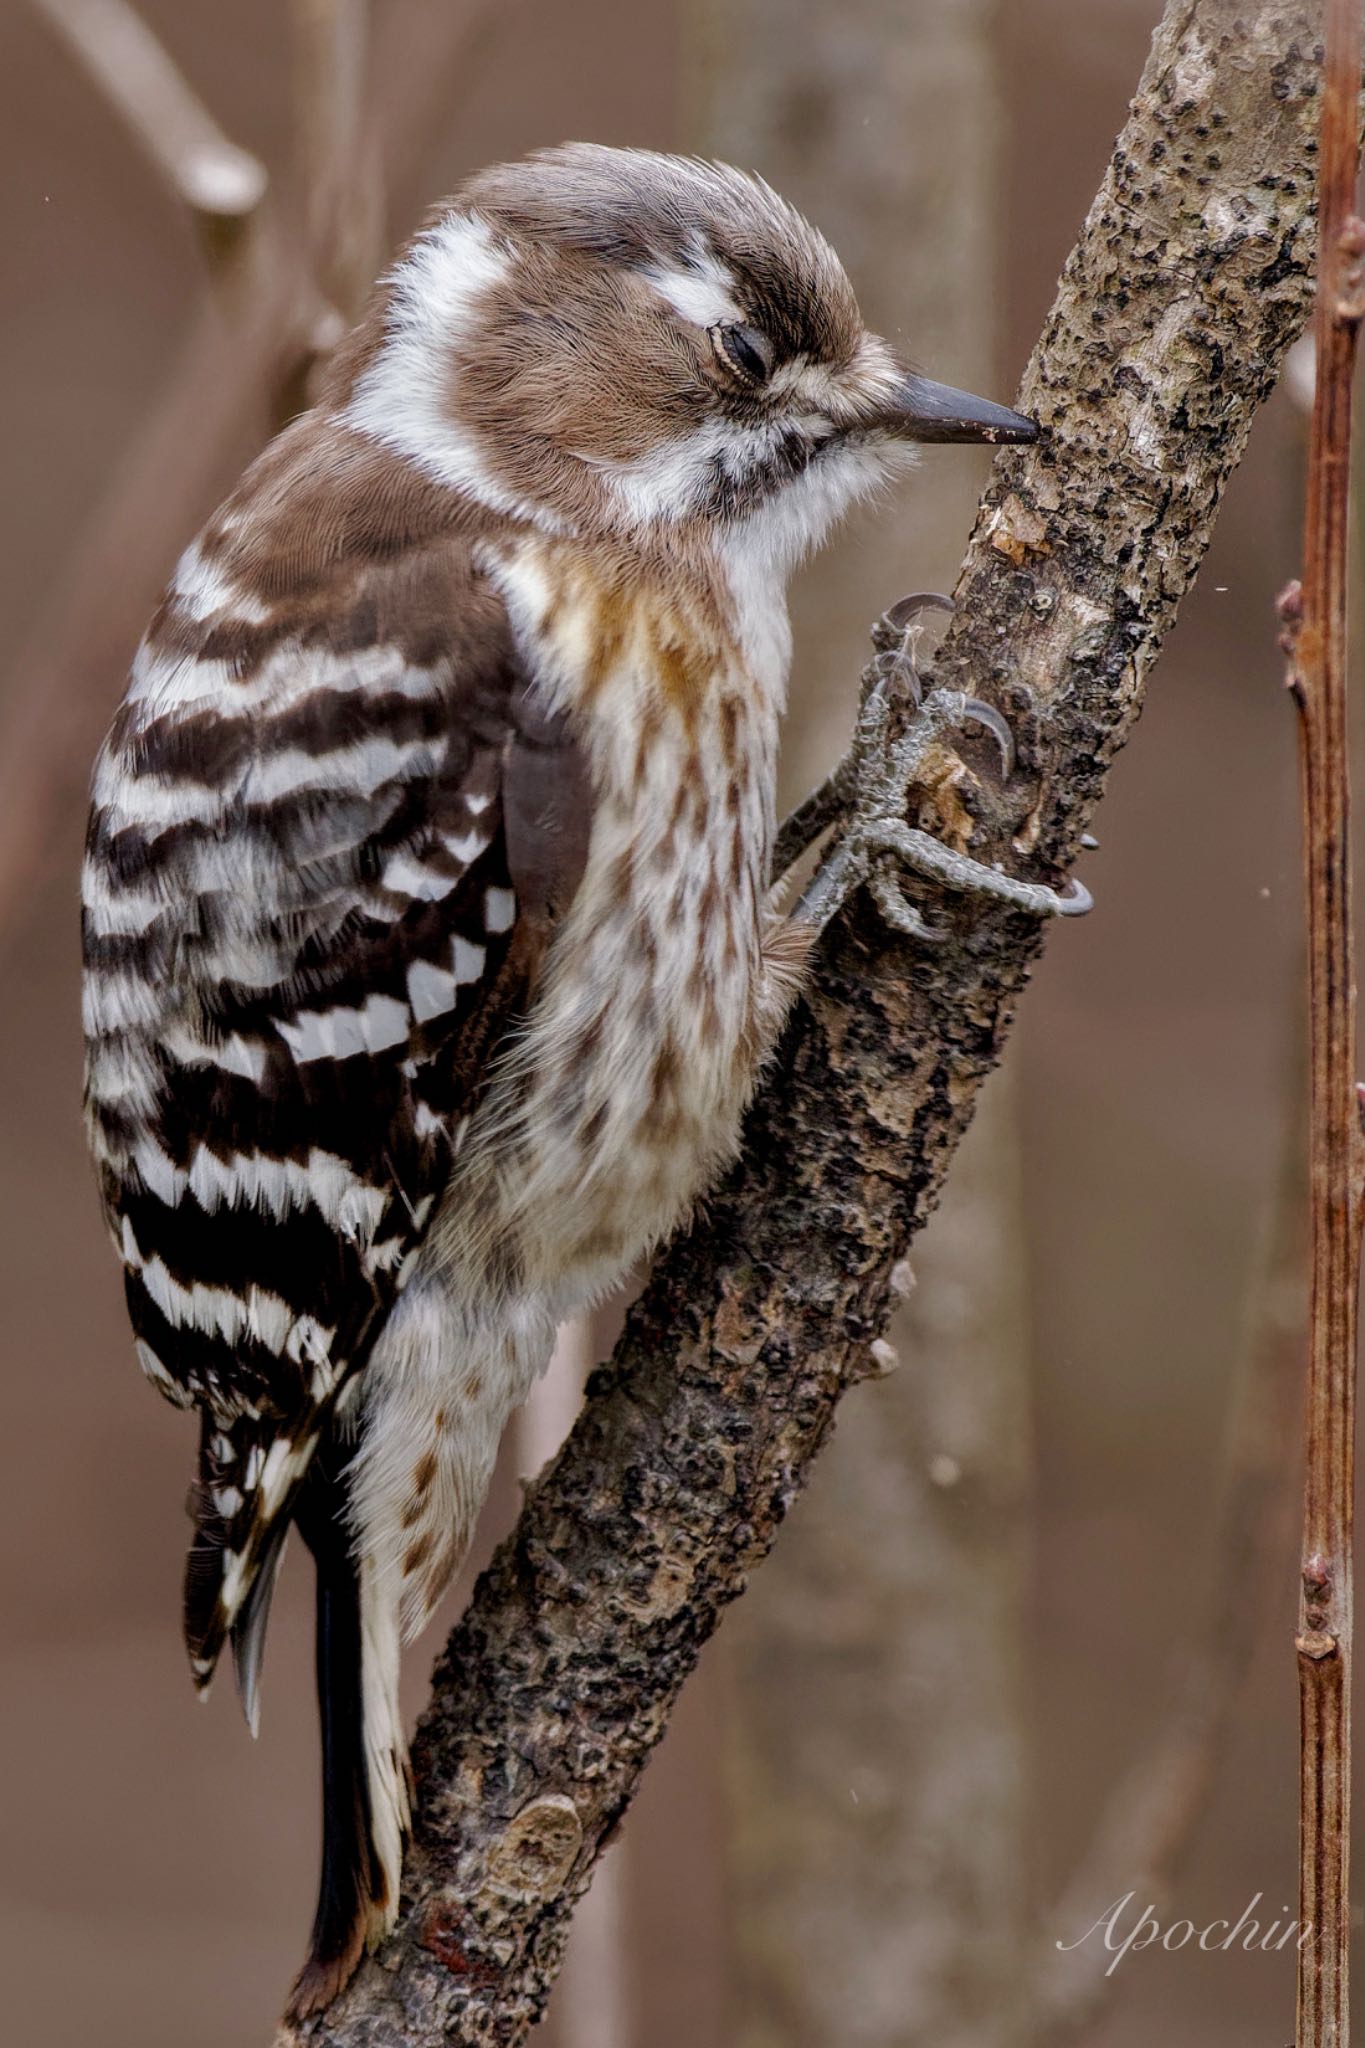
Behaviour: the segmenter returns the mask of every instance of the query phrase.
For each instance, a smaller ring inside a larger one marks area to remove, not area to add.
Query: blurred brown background
[[[1014,1731],[1004,1769],[1014,1833],[998,1912],[1026,1923],[1030,1953],[1085,1932],[1047,1917],[1113,1788],[1150,1739],[1206,1573],[1215,1478],[1260,1216],[1273,1185],[1298,996],[1294,731],[1280,688],[1270,602],[1297,559],[1299,415],[1282,395],[1259,424],[1198,586],[1160,667],[1135,751],[1119,765],[1086,869],[1100,906],[1090,922],[1057,931],[1022,1014],[991,1128],[1011,1157],[1007,1254],[987,1235],[957,1241],[956,1286],[990,1291],[1008,1257],[1007,1339],[1028,1383],[1012,1443],[1030,1510],[1011,1524]],[[317,1827],[308,1576],[292,1559],[273,1628],[261,1741],[251,1745],[225,1681],[205,1712],[193,1703],[176,1629],[190,1429],[138,1381],[79,1131],[76,884],[83,764],[120,689],[124,644],[79,709],[69,774],[6,952],[0,1085],[6,1300],[3,1457],[0,1932],[9,2038],[30,2048],[231,2048],[265,2040],[307,1928]],[[1038,0],[997,9],[960,0],[819,10],[782,0],[730,10],[612,0],[523,0],[484,14],[444,84],[441,111],[387,201],[392,236],[474,164],[568,137],[723,151],[770,174],[844,249],[870,316],[896,327],[932,375],[1009,395],[1145,58],[1158,0]],[[869,1541],[845,1546],[835,1574],[810,1555],[868,1432],[953,1484],[923,1391],[954,1372],[951,1341],[919,1346],[910,1330],[901,1374],[853,1393],[841,1441],[775,1557],[711,1649],[609,1868],[611,1907],[597,1909],[550,2016],[563,2048],[716,2048],[807,2039],[762,1875],[773,1801],[862,1865],[862,1886],[913,1894],[916,1843],[877,1821],[929,1765],[898,1746],[881,1641],[887,1609],[860,1605],[860,1558],[897,1551],[899,1490]],[[7,470],[0,591],[9,649],[54,616],[86,516],[156,400],[204,293],[188,225],[114,117],[22,0],[0,12],[0,231],[7,305],[0,372]],[[1162,1921],[1233,1919],[1258,1891],[1270,1916],[1293,1906],[1295,1741],[1290,1549],[1279,1582],[1265,1588],[1260,1639]],[[804,786],[846,726],[870,614],[905,588],[950,587],[983,469],[971,452],[937,450],[895,504],[849,533],[800,606],[791,781]],[[1086,2039],[1115,2048],[1162,2038],[1278,2044],[1293,2031],[1291,1955],[1130,1955]],[[289,155],[288,16],[274,0],[147,0],[144,11],[232,135],[276,167]],[[832,1969],[867,2044],[1022,2041],[1007,2025],[877,2010],[879,1974],[915,1957],[913,1925],[880,1956],[843,1923]],[[905,1623],[927,1646],[906,1681],[926,1742],[950,1742],[992,1669],[936,1657],[919,1609]],[[977,123],[866,133],[899,85],[926,106],[965,47],[990,68]],[[794,1736],[832,1757],[870,1703],[887,1742],[864,1758],[873,1797],[843,1765],[765,1787],[763,1769]],[[977,234],[952,357],[940,341],[960,266],[915,259],[968,190]],[[420,38],[438,0],[375,0],[374,39]],[[964,1905],[954,1937],[965,2014],[975,1970],[998,1934]],[[941,1330],[955,1312],[929,1233],[915,1312]],[[847,1889],[830,1847],[807,1883]],[[415,1711],[434,1637],[409,1657]],[[2,687],[43,690],[31,662]],[[489,1526],[513,1511],[510,1475]]]

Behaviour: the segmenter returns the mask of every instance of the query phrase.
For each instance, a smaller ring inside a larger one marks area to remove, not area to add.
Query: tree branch
[[[268,176],[264,165],[225,134],[141,16],[123,0],[32,0],[32,4],[64,41],[102,95],[109,101],[176,197],[193,214],[216,268],[224,266],[239,250],[248,229],[267,196]]]
[[[377,269],[383,245],[383,177],[365,90],[369,36],[368,0],[293,0],[297,158],[308,213],[307,234],[317,287],[336,318],[339,338],[360,314]]]
[[[1365,224],[1356,214],[1361,43],[1358,0],[1330,0],[1321,130],[1319,269],[1315,325],[1316,371],[1307,473],[1303,584],[1281,599],[1290,655],[1289,683],[1300,713],[1310,1039],[1310,1279],[1304,1505],[1297,1651],[1300,1704],[1300,1925],[1310,1938],[1299,1947],[1296,2039],[1300,2048],[1345,2048],[1349,2040],[1351,1697],[1353,1606],[1354,1426],[1363,1152],[1356,1093],[1356,987],[1351,903],[1350,766],[1347,739],[1347,612],[1349,476],[1353,374],[1365,298]]]
[[[749,1118],[745,1156],[695,1228],[662,1262],[562,1454],[539,1483],[442,1656],[415,1750],[418,1810],[399,1930],[307,2037],[339,2048],[518,2042],[546,2002],[570,1913],[719,1614],[763,1556],[889,1313],[892,1267],[930,1206],[1041,943],[1037,927],[1008,913],[958,912],[954,939],[929,953],[897,944],[863,907],[830,935],[768,1085]],[[1317,9],[1306,0],[1173,0],[1024,384],[1021,401],[1049,427],[1038,448],[1001,458],[976,523],[939,676],[997,699],[1020,733],[1023,783],[973,790],[979,850],[1051,874],[1068,861],[1112,759],[1136,720],[1146,675],[1203,553],[1228,474],[1307,310],[1311,261]]]

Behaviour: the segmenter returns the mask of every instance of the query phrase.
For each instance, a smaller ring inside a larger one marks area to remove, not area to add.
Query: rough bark
[[[735,2048],[959,2048],[1010,2048],[1019,2041],[1029,1901],[1019,1607],[1028,1568],[1028,1347],[1014,1090],[1005,1073],[993,1080],[930,1228],[914,1250],[915,1289],[888,1332],[904,1368],[845,1404],[837,1433],[772,1558],[726,1628],[731,1996]],[[1003,390],[999,337],[1001,103],[995,65],[993,0],[780,0],[711,0],[705,150],[756,167],[825,228],[848,267],[871,325],[896,337],[930,374],[987,394]],[[788,786],[796,797],[837,754],[853,710],[851,646],[863,620],[896,591],[951,583],[987,462],[955,449],[929,452],[914,485],[854,522],[799,580],[793,610],[797,657],[783,759],[801,761]]]
[[[837,1435],[774,1556],[735,1616],[744,1676],[732,1792],[738,1823],[733,1939],[739,1955],[736,2041],[746,2048],[918,2048],[999,2048],[1023,2039],[1030,1865],[1022,1750],[1020,1604],[1029,1565],[1027,1323],[1023,1312],[1014,1106],[1007,1073],[994,1077],[914,1262],[916,1288],[889,1330],[902,1364],[893,1381],[863,1390],[842,1411]]]
[[[1020,917],[957,905],[949,944],[911,951],[860,905],[832,931],[748,1127],[744,1157],[693,1228],[664,1258],[562,1454],[537,1487],[442,1656],[416,1746],[417,1826],[399,1930],[308,2037],[340,2048],[519,2042],[545,2002],[571,1913],[707,1638],[766,1550],[889,1316],[892,1270],[929,1208],[1003,1040],[1042,934]],[[1020,774],[1002,796],[973,745],[982,780],[943,790],[947,823],[972,824],[979,849],[1047,877],[1063,869],[1139,710],[1146,675],[1204,551],[1226,479],[1308,308],[1318,74],[1315,7],[1306,0],[1173,0],[1021,392],[1049,430],[1039,447],[1000,458],[969,546],[940,676],[998,700],[1021,737]]]

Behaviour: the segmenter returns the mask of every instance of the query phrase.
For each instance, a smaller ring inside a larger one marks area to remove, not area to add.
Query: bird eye
[[[740,324],[713,327],[709,332],[713,347],[723,366],[742,381],[751,384],[763,383],[773,367],[773,347],[767,337],[752,328]]]

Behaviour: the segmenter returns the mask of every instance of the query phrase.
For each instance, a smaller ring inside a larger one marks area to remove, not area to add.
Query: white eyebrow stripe
[[[744,316],[734,297],[734,281],[727,270],[713,258],[704,258],[694,266],[652,265],[642,273],[649,283],[682,318],[702,328],[742,322]]]

